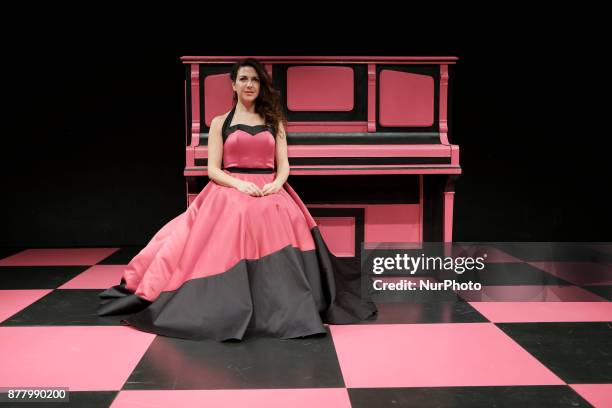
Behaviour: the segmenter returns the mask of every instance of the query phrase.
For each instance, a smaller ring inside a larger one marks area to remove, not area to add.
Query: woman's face
[[[239,68],[237,73],[236,82],[232,84],[233,89],[237,94],[238,98],[246,102],[253,102],[258,97],[260,86],[260,81],[256,70],[250,66],[244,66]]]

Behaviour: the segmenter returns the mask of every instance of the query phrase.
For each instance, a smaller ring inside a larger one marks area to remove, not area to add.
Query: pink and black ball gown
[[[167,336],[191,339],[241,339],[250,333],[287,339],[327,332],[323,323],[346,324],[375,318],[377,311],[374,304],[360,297],[359,272],[338,260],[328,249],[313,218],[300,198],[287,182],[277,193],[256,198],[232,188],[220,185],[210,180],[185,212],[166,223],[128,264],[119,284],[100,293],[99,316],[122,315],[121,323],[140,330]],[[261,187],[275,179],[275,135],[272,127],[265,125],[252,126],[241,124],[231,125],[235,107],[223,123],[223,170],[234,177],[252,182]]]

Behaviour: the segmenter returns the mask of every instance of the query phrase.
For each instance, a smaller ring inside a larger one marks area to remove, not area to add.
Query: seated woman
[[[300,198],[287,182],[289,171],[285,126],[278,94],[271,86],[271,78],[260,62],[254,59],[237,61],[231,73],[235,104],[229,113],[213,118],[208,138],[208,173],[210,180],[185,212],[166,223],[128,264],[120,283],[102,292],[98,315],[125,315],[120,321],[141,330],[167,336],[191,339],[242,339],[247,332],[286,339],[327,332],[323,323],[346,324],[375,318],[377,311],[373,303],[360,297],[360,273],[339,261],[328,249],[313,218]]]

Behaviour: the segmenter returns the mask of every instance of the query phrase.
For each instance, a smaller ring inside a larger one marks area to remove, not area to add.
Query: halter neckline
[[[249,125],[240,123],[229,126],[232,120],[236,109],[236,105],[234,105],[232,109],[225,119],[223,125],[222,129],[222,133],[224,141],[229,135],[229,129],[240,129],[254,136],[266,130],[275,138],[275,135],[271,126],[267,124]]]

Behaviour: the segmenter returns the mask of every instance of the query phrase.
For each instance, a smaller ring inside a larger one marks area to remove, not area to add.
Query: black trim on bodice
[[[225,119],[223,125],[222,130],[223,144],[230,134],[235,130],[239,129],[244,131],[254,136],[266,130],[268,130],[273,137],[275,137],[275,133],[273,128],[267,124],[257,125],[235,124],[230,126],[236,109],[236,105],[234,105],[232,109]]]

